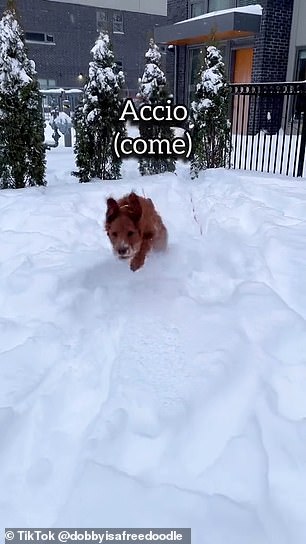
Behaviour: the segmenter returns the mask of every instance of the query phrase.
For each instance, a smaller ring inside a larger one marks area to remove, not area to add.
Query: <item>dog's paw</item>
[[[143,266],[144,262],[144,258],[140,255],[136,255],[131,261],[130,265],[130,269],[134,272],[136,271]]]

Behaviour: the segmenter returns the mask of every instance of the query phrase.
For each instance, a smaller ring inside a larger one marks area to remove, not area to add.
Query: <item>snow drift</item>
[[[191,184],[187,168],[180,166],[177,174],[139,178],[134,162],[126,161],[123,181],[79,184],[68,175],[73,168],[72,153],[59,147],[48,154],[49,187],[0,192],[1,259],[0,280],[0,407],[1,458],[0,469],[0,526],[69,527],[192,527],[192,544],[304,544],[306,537],[306,361],[306,292],[305,288],[306,192],[302,180],[219,170],[207,172]],[[141,270],[132,274],[127,265],[114,259],[103,229],[106,195],[118,197],[132,189],[151,197],[164,220],[171,238],[167,255],[151,255]]]

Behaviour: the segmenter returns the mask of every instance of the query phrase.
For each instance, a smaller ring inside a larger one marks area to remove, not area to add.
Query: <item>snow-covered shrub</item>
[[[161,68],[161,55],[158,47],[152,38],[149,43],[149,48],[145,55],[146,62],[143,75],[139,82],[139,91],[137,96],[141,104],[149,104],[153,106],[170,104],[172,99],[167,88],[165,75]],[[175,158],[164,156],[151,156],[149,157],[141,157],[139,160],[139,170],[141,175],[154,174],[165,172],[175,172]],[[154,139],[164,139],[173,140],[174,136],[173,130],[168,124],[155,122],[140,122],[139,127],[140,137],[145,140]]]
[[[198,176],[199,171],[208,168],[216,168],[228,165],[230,154],[230,123],[228,119],[229,111],[229,87],[226,81],[224,73],[224,64],[220,51],[214,46],[208,46],[204,54],[204,61],[199,73],[199,80],[196,86],[195,98],[190,107],[190,130],[192,131],[193,145],[193,150],[191,162],[191,177],[194,178]]]
[[[17,20],[13,9],[8,9],[4,13],[0,22],[0,188],[22,188],[26,186],[45,185],[45,149],[43,144],[44,140],[44,123],[41,100],[34,62],[28,59],[24,43],[23,33]]]
[[[110,44],[108,33],[101,33],[91,51],[93,59],[89,65],[88,80],[84,87],[84,95],[75,112],[74,121],[76,136],[75,153],[78,170],[77,174],[81,182],[85,182],[95,177],[102,179],[119,179],[122,161],[116,157],[113,147],[113,137],[118,131],[123,138],[125,134],[125,124],[119,120],[122,107],[122,101],[120,97],[120,92],[124,84],[124,76],[122,71],[118,71]]]

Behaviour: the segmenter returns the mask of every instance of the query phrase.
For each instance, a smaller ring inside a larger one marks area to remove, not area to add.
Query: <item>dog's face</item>
[[[106,231],[112,245],[115,255],[122,259],[130,259],[139,251],[141,243],[141,238],[138,224],[142,213],[142,209],[138,198],[135,193],[131,193],[128,198],[128,203],[120,207],[117,201],[112,198],[107,199],[106,223],[105,224]]]

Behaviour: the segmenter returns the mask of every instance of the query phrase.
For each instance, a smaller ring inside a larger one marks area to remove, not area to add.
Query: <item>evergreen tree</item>
[[[139,87],[138,98],[140,98],[141,104],[149,104],[153,106],[162,105],[169,105],[172,101],[168,90],[166,86],[166,78],[164,73],[161,68],[161,55],[158,47],[151,38],[149,45],[149,50],[145,53],[146,62],[143,75],[139,82]],[[164,156],[144,156],[139,159],[139,170],[141,175],[156,174],[166,172],[175,172],[175,158],[172,156]],[[168,123],[145,122],[139,121],[139,136],[145,140],[152,139],[162,139],[173,140],[174,136],[173,130]]]
[[[41,97],[36,75],[34,62],[28,59],[25,48],[23,34],[11,2],[11,7],[5,11],[0,22],[0,188],[22,188],[27,186],[42,185],[46,184],[44,177],[45,171],[44,122],[42,110]]]
[[[207,46],[204,56],[204,61],[199,73],[199,81],[196,86],[195,99],[191,104],[190,113],[190,128],[192,132],[193,146],[193,150],[190,169],[192,178],[198,177],[199,171],[208,168],[216,168],[228,165],[230,157],[231,144],[230,139],[230,123],[228,119],[229,105],[229,87],[226,81],[224,73],[224,65],[220,51],[214,46]]]
[[[85,99],[83,97],[75,109],[73,120],[73,126],[74,124],[76,138],[75,139],[74,152],[76,156],[76,163],[78,170],[72,173],[80,178],[80,182],[88,182],[95,174],[93,167],[93,150],[91,145],[89,124],[85,122],[86,118],[84,112]]]
[[[75,153],[78,170],[77,174],[81,182],[86,182],[95,177],[102,179],[119,179],[122,160],[117,158],[113,146],[114,135],[119,132],[121,138],[125,136],[125,123],[119,120],[122,107],[122,101],[120,97],[120,91],[124,84],[124,76],[122,71],[118,71],[107,33],[101,33],[91,51],[93,58],[89,65],[88,80],[84,87],[84,96],[76,110],[74,120],[76,135]]]

